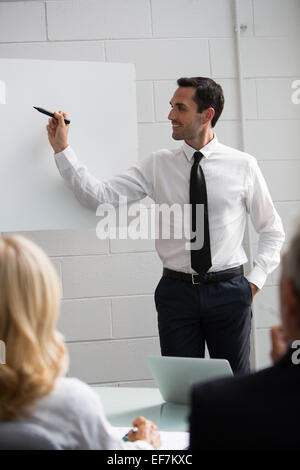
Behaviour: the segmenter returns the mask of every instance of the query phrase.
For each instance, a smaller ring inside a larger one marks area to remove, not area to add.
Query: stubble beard
[[[177,132],[173,130],[172,134],[172,138],[175,140],[185,140],[185,135],[184,130],[180,130],[182,131],[177,133]]]

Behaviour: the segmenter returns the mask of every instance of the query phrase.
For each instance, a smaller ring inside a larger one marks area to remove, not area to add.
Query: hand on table
[[[138,428],[137,432],[129,431],[128,436],[128,440],[132,442],[138,440],[143,440],[147,442],[151,445],[157,450],[161,445],[160,435],[154,423],[140,416],[133,422],[133,426]]]

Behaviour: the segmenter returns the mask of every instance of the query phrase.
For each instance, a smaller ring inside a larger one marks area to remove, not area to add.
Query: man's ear
[[[210,107],[203,111],[203,123],[205,123],[212,120],[215,114],[215,112],[214,108]]]

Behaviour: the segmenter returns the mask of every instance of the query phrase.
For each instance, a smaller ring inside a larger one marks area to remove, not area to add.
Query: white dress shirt
[[[105,416],[99,396],[86,384],[75,378],[59,378],[53,391],[47,395],[37,400],[32,404],[24,408],[21,415],[18,419],[19,421],[32,423],[38,425],[46,431],[50,439],[59,449],[66,450],[132,450],[136,449],[143,450],[153,449],[153,447],[145,441],[126,442],[118,436],[116,430],[110,425]]]
[[[251,219],[255,229],[259,236],[259,243],[253,269],[247,276],[248,281],[254,283],[258,288],[262,288],[268,274],[276,268],[280,261],[280,250],[285,237],[280,217],[275,209],[265,181],[255,158],[250,155],[219,143],[216,136],[200,150],[204,156],[200,162],[206,180],[212,265],[209,272],[220,271],[246,263],[248,258],[242,245],[246,223],[246,212],[250,213]],[[86,168],[77,158],[73,149],[69,146],[62,152],[55,155],[56,163],[60,173],[81,203],[94,210],[102,203],[118,204],[120,197],[126,197],[129,203],[150,196],[156,204],[189,204],[189,194],[190,174],[195,150],[184,142],[180,147],[174,150],[163,149],[155,152],[126,171],[107,180],[100,180],[91,175]],[[156,248],[165,268],[188,273],[196,272],[191,268],[190,251],[186,249],[187,238],[167,239],[160,238],[156,240]]]

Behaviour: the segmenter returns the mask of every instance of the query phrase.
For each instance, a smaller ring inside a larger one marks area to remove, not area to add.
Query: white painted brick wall
[[[62,305],[58,328],[64,335],[66,341],[82,341],[108,339],[112,339],[112,332],[111,309],[110,299],[88,298],[89,299],[63,300]]]
[[[72,359],[69,376],[76,376],[89,383],[133,381],[151,379],[151,374],[147,366],[146,357],[159,354],[158,338],[139,338],[130,341],[126,340],[100,341],[69,343],[69,350]]]
[[[226,0],[195,1],[183,0],[153,0],[152,5],[153,29],[154,37],[189,37],[232,36],[232,17],[230,7],[230,1]]]
[[[148,0],[113,0],[66,0],[62,1],[58,1],[46,2],[47,7],[48,33],[50,40],[79,40],[84,39],[89,40],[103,38],[143,38],[151,36],[151,28],[150,5]]]
[[[10,2],[0,3],[0,42],[9,42],[42,41],[46,40],[45,6],[44,2],[31,2],[26,1],[22,2]]]
[[[46,231],[24,232],[18,232],[22,235],[30,237],[33,241],[39,245],[52,257],[82,255],[92,255],[109,254],[109,240],[101,240],[96,237],[95,230],[91,229],[89,230],[56,230]]]
[[[254,0],[254,11],[255,33],[256,36],[289,36],[292,34],[299,35],[300,13],[300,2],[297,0]]]
[[[137,83],[137,112],[138,122],[154,122],[155,118],[154,113],[154,102],[153,89],[153,85],[152,81],[141,81]]]
[[[196,75],[211,76],[221,83],[225,92],[225,110],[216,129],[219,139],[226,144],[241,148],[241,135],[232,0],[31,0],[25,1],[0,1],[0,57],[69,60],[88,60],[130,62],[136,65],[139,133],[139,158],[144,157],[157,148],[178,146],[170,137],[170,126],[167,121],[170,100],[178,77]],[[59,326],[66,338],[71,358],[70,374],[94,384],[108,384],[124,386],[152,386],[153,382],[146,364],[146,355],[159,354],[156,318],[153,293],[160,276],[161,265],[151,240],[128,241],[124,240],[98,241],[93,231],[50,231],[25,233],[33,240],[44,248],[51,257],[62,281],[64,295]],[[248,151],[257,157],[287,232],[287,244],[291,237],[295,217],[300,211],[300,194],[298,178],[300,167],[300,106],[292,105],[290,97],[292,79],[300,79],[299,40],[300,0],[240,0],[241,22],[247,25],[246,31],[242,32],[242,52],[245,77],[245,110]],[[278,320],[270,310],[278,311],[277,290],[279,267],[267,280],[266,286],[256,299],[257,354],[259,367],[269,364],[269,327]],[[254,249],[258,240],[254,237]]]
[[[197,74],[205,76],[210,74],[208,43],[207,39],[148,39],[149,40],[106,41],[107,60],[110,62],[130,62],[136,65],[137,80],[162,79],[168,79],[177,78],[183,75],[191,76]],[[190,60],[195,56],[198,60]]]
[[[285,77],[300,76],[299,43],[296,38],[280,37],[247,37],[243,39],[242,45],[243,63],[245,75],[247,77]]]
[[[230,38],[213,38],[209,40],[210,59],[211,67],[211,74],[212,78],[222,77],[223,78],[233,78],[237,76],[236,52],[234,39]]]
[[[62,273],[65,298],[76,298],[106,296],[147,294],[153,292],[157,280],[158,280],[161,270],[160,263],[156,253],[140,253],[120,254],[104,256],[93,256],[87,257],[85,256],[62,258]]]
[[[273,199],[275,201],[300,201],[300,187],[299,183],[300,167],[300,159],[296,160],[261,161],[260,166],[267,182]]]
[[[157,317],[153,295],[146,295],[131,297],[116,297],[112,299],[112,329],[114,338],[125,338],[158,336],[157,323]]]
[[[59,41],[49,42],[11,43],[0,44],[0,54],[1,58],[14,58],[19,57],[27,59],[54,60],[69,60],[92,61],[105,61],[105,55],[104,42],[96,41],[82,42],[84,41],[68,42]]]
[[[300,214],[300,201],[282,201],[277,203],[276,201],[275,206],[278,212],[282,219],[283,224],[285,228],[286,238],[285,242],[288,243],[293,235],[296,221]]]
[[[277,119],[281,120],[290,119],[300,119],[300,106],[296,106],[291,99],[291,95],[293,91],[291,84],[297,77],[292,78],[276,79],[268,78],[270,79],[260,79],[256,81],[257,89],[258,113],[259,119]]]
[[[286,120],[249,120],[247,123],[246,131],[248,147],[248,151],[260,160],[271,160],[300,159],[300,143],[299,120]]]

